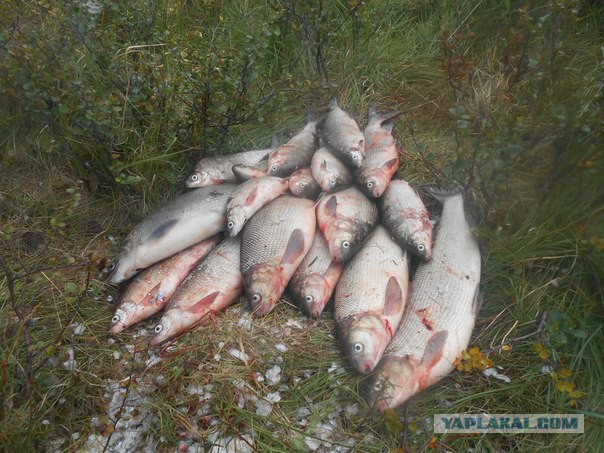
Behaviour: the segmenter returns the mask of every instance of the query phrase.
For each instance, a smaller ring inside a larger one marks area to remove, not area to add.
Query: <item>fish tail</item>
[[[459,186],[454,186],[449,188],[445,188],[437,185],[433,185],[427,184],[419,187],[421,191],[426,193],[430,195],[436,199],[440,202],[444,204],[447,199],[460,195],[465,196],[463,187]]]

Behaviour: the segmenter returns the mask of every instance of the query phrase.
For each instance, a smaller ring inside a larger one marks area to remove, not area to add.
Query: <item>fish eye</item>
[[[359,158],[358,154],[354,153],[356,154],[352,154],[352,158],[355,160],[358,160]]]
[[[232,229],[234,227],[234,223],[233,221],[229,221],[227,225],[228,229]]]
[[[422,244],[421,244],[417,246],[418,251],[420,251],[420,252],[425,250],[425,246]]]
[[[271,171],[273,171],[273,172],[278,170],[279,169],[279,165],[275,164],[271,167]]]
[[[305,182],[301,182],[297,184],[300,185],[298,186],[302,188],[306,186],[306,183]]]
[[[260,294],[256,293],[254,294],[253,294],[251,299],[253,303],[257,303],[261,301],[262,298]]]
[[[195,182],[199,180],[199,176],[197,174],[193,174],[191,177],[191,180]]]
[[[154,328],[154,332],[157,334],[161,332],[163,330],[163,326],[160,324],[158,325]]]
[[[312,295],[308,295],[305,297],[305,301],[308,303],[312,303],[314,299]]]
[[[108,266],[108,270],[111,271],[113,271],[114,270],[116,266],[115,262],[113,262]]]
[[[119,315],[114,315],[111,321],[111,322],[115,324],[116,323],[120,322],[121,318]]]
[[[333,179],[329,179],[328,182],[328,183],[330,186],[334,186],[336,183],[337,182]]]
[[[355,343],[353,346],[354,352],[356,352],[358,353],[363,351],[364,347],[362,343]]]
[[[383,386],[383,381],[380,380],[375,384],[374,389],[376,392],[380,392],[382,390]]]
[[[341,245],[343,248],[348,249],[350,246],[351,245],[349,241],[346,240],[342,242]]]
[[[373,187],[374,183],[372,181],[368,181],[366,184],[366,187],[370,189]]]

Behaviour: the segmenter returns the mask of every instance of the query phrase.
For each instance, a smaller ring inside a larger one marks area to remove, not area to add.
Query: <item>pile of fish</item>
[[[353,368],[360,373],[372,373],[366,400],[382,410],[397,407],[423,389],[436,383],[453,370],[455,360],[468,345],[478,309],[477,298],[481,268],[480,252],[466,220],[462,192],[427,187],[427,192],[444,204],[434,243],[430,216],[416,190],[404,180],[392,179],[399,168],[399,150],[391,132],[397,112],[378,113],[373,106],[369,108],[368,122],[364,130],[333,99],[321,115],[311,116],[303,130],[281,145],[274,143],[270,148],[201,159],[185,182],[191,190],[170,200],[136,226],[111,266],[110,282],[118,285],[132,278],[123,291],[119,305],[111,321],[110,332],[116,333],[163,310],[163,315],[154,330],[150,345],[156,346],[210,320],[244,293],[254,316],[263,316],[271,312],[286,290],[304,313],[313,318],[319,317],[333,296],[337,333]],[[410,260],[420,261],[413,279],[410,283]]]

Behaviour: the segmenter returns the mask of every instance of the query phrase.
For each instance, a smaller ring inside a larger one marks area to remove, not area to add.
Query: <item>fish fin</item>
[[[147,240],[156,240],[161,238],[168,234],[171,229],[179,222],[179,219],[171,219],[163,223],[150,234],[147,238]]]
[[[405,303],[403,297],[402,290],[398,282],[395,277],[391,276],[389,279],[387,284],[385,298],[384,315],[389,316],[395,315],[403,310]]]
[[[257,196],[258,192],[258,187],[255,187],[250,193],[246,199],[245,204],[249,206],[249,205],[253,204]]]
[[[337,197],[335,196],[331,196],[329,200],[325,203],[324,208],[325,214],[333,218],[336,214],[337,206]]]
[[[146,295],[141,301],[140,304],[146,305],[147,306],[157,302],[157,293],[160,288],[162,284],[162,282],[160,282],[154,286]]]
[[[304,251],[305,242],[304,235],[301,229],[297,228],[292,233],[289,240],[284,254],[282,259],[281,264],[291,264],[295,262],[300,256]]]
[[[385,166],[391,169],[392,168],[396,167],[398,164],[399,163],[398,158],[393,158],[385,163]]]
[[[324,160],[322,161],[320,166],[321,170],[326,171],[327,169],[327,162],[328,161]]]
[[[331,98],[328,105],[330,110],[334,109],[339,107],[337,99],[337,97],[335,96]]]
[[[431,368],[442,358],[445,345],[447,339],[449,334],[448,330],[444,330],[436,333],[431,337],[426,346],[422,360],[422,365],[427,369]]]
[[[430,195],[439,201],[439,202],[444,203],[447,199],[461,194],[463,197],[463,188],[460,186],[449,188],[444,188],[439,186],[426,184],[428,185],[420,185],[419,188],[420,190]]]
[[[336,262],[332,261],[331,263],[325,271],[322,276],[326,278],[335,277],[336,277],[341,274],[343,267],[343,263]]]
[[[191,313],[197,313],[202,312],[208,308],[212,304],[216,298],[220,293],[220,291],[216,291],[207,295],[190,307],[187,311]]]
[[[364,139],[362,139],[358,141],[358,145],[359,149],[363,149],[363,153],[362,151],[363,156],[366,156],[366,151],[364,149]]]
[[[280,141],[278,137],[279,136],[274,135],[272,138],[271,143],[271,148],[275,148],[279,146],[280,145]]]
[[[378,115],[377,110],[377,105],[375,101],[372,101],[369,106],[368,109],[368,120],[370,121]]]
[[[481,309],[484,299],[484,289],[479,286],[476,289],[475,295],[474,297],[472,310],[475,317],[478,316],[479,312]]]

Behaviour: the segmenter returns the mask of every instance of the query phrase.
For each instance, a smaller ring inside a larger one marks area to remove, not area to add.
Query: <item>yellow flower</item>
[[[566,378],[572,375],[572,373],[569,369],[565,368],[564,368],[560,370],[559,374],[562,379]]]

